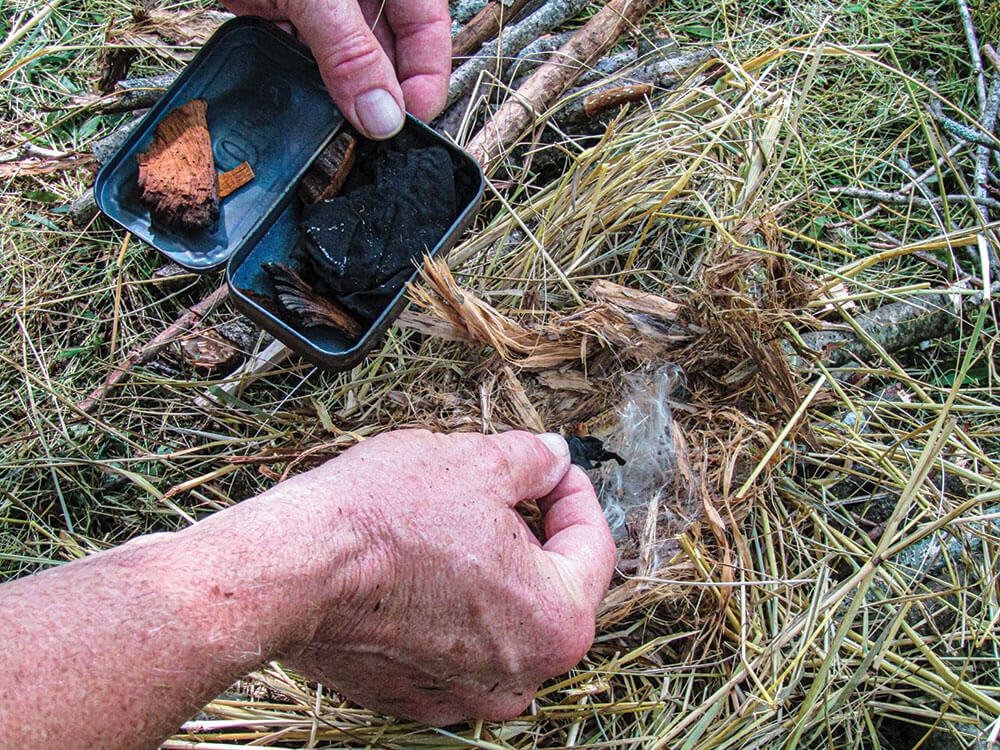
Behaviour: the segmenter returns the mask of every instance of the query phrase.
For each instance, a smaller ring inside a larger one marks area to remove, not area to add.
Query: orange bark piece
[[[254,179],[254,173],[248,162],[245,161],[228,171],[218,174],[218,193],[220,200],[226,197]]]
[[[207,104],[204,100],[194,99],[172,111],[156,126],[152,143],[146,153],[137,155],[139,172],[138,183],[143,192],[141,198],[150,208],[154,216],[169,225],[191,229],[208,227],[219,215],[218,185],[207,122]]]

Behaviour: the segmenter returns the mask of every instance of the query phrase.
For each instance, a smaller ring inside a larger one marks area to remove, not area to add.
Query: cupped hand
[[[609,585],[616,551],[590,481],[580,469],[570,466],[567,445],[559,436],[511,432],[496,436],[400,431],[365,441],[327,464],[292,481],[310,497],[329,487],[348,492],[344,501],[330,504],[338,517],[329,524],[342,536],[346,518],[363,564],[347,565],[348,580],[337,582],[337,572],[330,573],[329,600],[317,602],[319,615],[308,644],[280,657],[308,677],[333,686],[361,704],[386,713],[441,725],[468,718],[505,719],[527,708],[541,682],[578,664],[593,640],[595,611]],[[519,501],[536,498],[544,515],[546,541],[539,542],[514,508]]]
[[[433,118],[445,105],[451,62],[450,26],[447,0],[222,0],[235,13],[257,15],[276,22],[289,21],[316,58],[324,81],[337,105],[350,122],[364,134],[374,139],[390,138],[402,127],[404,110],[423,120]]]

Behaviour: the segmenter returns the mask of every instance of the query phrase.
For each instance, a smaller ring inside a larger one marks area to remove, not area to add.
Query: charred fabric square
[[[567,441],[569,446],[571,463],[586,470],[590,470],[607,461],[614,460],[620,465],[625,465],[626,461],[619,455],[606,449],[602,440],[593,436],[572,436]]]
[[[455,180],[451,157],[445,148],[435,145],[404,149],[398,141],[378,143],[361,141],[357,159],[341,195],[303,207],[299,224],[301,238],[292,255],[292,262],[316,294],[338,303],[360,319],[372,320],[380,315],[413,272],[414,262],[441,240],[457,216]]]

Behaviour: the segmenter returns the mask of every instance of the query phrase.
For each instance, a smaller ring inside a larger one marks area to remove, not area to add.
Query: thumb
[[[551,493],[538,503],[544,515],[547,540],[541,549],[567,573],[565,580],[577,584],[586,604],[596,610],[607,590],[613,573],[617,554],[616,547],[593,487],[587,475],[578,466],[572,466]]]
[[[393,136],[402,128],[404,121],[403,95],[392,64],[368,25],[356,0],[315,0],[289,5],[290,16],[303,41],[309,46],[319,66],[321,75],[333,99],[346,118],[364,135],[379,140]]]
[[[569,468],[570,464],[569,446],[559,434],[549,433],[537,435],[522,431],[510,431],[501,434],[482,437],[490,447],[503,474],[503,485],[507,491],[507,503],[512,506],[523,500],[543,498],[553,491]]]

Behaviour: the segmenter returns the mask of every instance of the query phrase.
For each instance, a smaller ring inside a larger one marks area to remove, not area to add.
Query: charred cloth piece
[[[219,216],[219,199],[217,178],[207,124],[207,105],[205,100],[193,99],[172,111],[156,126],[153,139],[148,152],[137,155],[138,167],[138,183],[142,191],[141,201],[149,206],[154,217],[169,225],[188,229],[207,228]]]
[[[270,276],[279,304],[297,320],[307,327],[322,326],[330,326],[355,339],[360,337],[363,332],[361,325],[345,310],[335,303],[319,295],[293,270],[284,264],[273,262],[262,263],[262,268]]]
[[[300,224],[302,238],[295,254],[310,271],[318,294],[338,300],[348,309],[364,318],[373,319],[381,313],[414,270],[414,261],[437,245],[457,216],[453,167],[448,151],[439,145],[402,151],[382,150],[374,155],[374,184],[363,184],[338,197],[304,207]]]
[[[617,454],[606,450],[602,440],[593,436],[573,436],[568,439],[571,463],[581,467],[586,470],[597,468],[598,464],[611,460],[615,461],[620,465],[625,465],[626,461]]]

